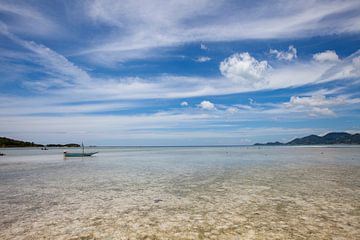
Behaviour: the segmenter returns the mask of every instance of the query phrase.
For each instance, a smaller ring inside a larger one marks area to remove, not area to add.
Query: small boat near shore
[[[64,152],[64,156],[67,157],[88,157],[93,155],[99,152],[82,153],[74,153]]]
[[[82,152],[80,153],[73,152],[75,153],[64,151],[64,157],[89,157],[99,152],[90,152],[86,153],[84,150],[84,146],[82,143]]]

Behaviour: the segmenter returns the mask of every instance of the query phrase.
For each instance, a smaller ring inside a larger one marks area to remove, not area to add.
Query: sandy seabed
[[[97,158],[78,160],[58,160],[55,153],[48,156],[33,155],[28,162],[26,157],[11,156],[0,160],[0,216],[0,239],[203,239],[360,239],[360,148],[294,148],[289,147],[265,148],[204,148],[125,150],[105,150]]]

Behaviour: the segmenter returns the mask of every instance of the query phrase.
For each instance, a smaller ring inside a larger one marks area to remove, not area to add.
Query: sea
[[[0,239],[136,239],[339,239],[360,239],[360,146],[340,146],[260,146],[172,147],[98,147],[88,148],[84,151],[98,151],[99,153],[91,157],[77,158],[64,158],[62,148],[51,148],[47,151],[36,148],[26,148],[0,149],[6,155],[0,157]],[[81,149],[66,149],[75,152]]]

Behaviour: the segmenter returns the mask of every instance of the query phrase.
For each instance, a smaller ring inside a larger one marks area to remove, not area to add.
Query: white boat
[[[84,146],[82,142],[82,152],[80,153],[73,153],[65,151],[64,152],[64,157],[88,157],[93,155],[99,152],[90,152],[86,153],[84,150]]]

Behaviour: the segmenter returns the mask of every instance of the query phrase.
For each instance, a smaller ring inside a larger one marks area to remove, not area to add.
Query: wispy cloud
[[[202,56],[198,57],[195,61],[201,63],[206,62],[211,60],[211,58],[206,56]]]
[[[36,136],[40,139],[56,140],[68,138],[112,139],[116,141],[127,137],[139,143],[144,139],[170,139],[182,141],[194,136],[200,143],[209,136],[233,143],[242,135],[249,138],[243,142],[251,142],[254,136],[262,131],[270,135],[277,129],[285,136],[302,132],[298,129],[265,127],[274,124],[291,126],[292,122],[316,119],[329,120],[351,115],[351,121],[357,121],[356,113],[359,109],[360,52],[353,46],[345,46],[338,38],[350,39],[354,44],[359,41],[354,37],[360,33],[360,3],[356,1],[320,1],[284,2],[278,3],[263,1],[257,4],[227,1],[135,1],[96,0],[79,2],[46,2],[2,1],[0,5],[0,108],[0,132],[16,136]],[[309,127],[308,132],[317,131]],[[355,52],[348,56],[350,50]]]
[[[359,78],[360,76],[360,50],[359,50],[349,56],[336,64],[330,65],[332,67],[330,67],[324,72],[320,78],[321,81],[330,81],[335,79],[350,78]]]
[[[11,30],[13,32],[21,34],[36,35],[51,37],[52,34],[56,34],[59,38],[62,29],[59,24],[57,24],[48,16],[44,12],[34,8],[34,4],[29,4],[25,2],[16,1],[8,1],[4,0],[6,1],[1,1],[0,8],[0,12],[5,18],[3,19],[8,19],[7,24]]]
[[[33,87],[36,89],[45,89],[52,87],[58,88],[59,87],[70,87],[76,85],[84,84],[90,80],[90,76],[83,70],[68,60],[63,56],[41,44],[38,44],[32,41],[27,41],[22,39],[9,31],[6,25],[2,23],[0,27],[0,33],[4,35],[23,48],[29,51],[32,55],[27,58],[31,59],[32,63],[36,63],[42,67],[37,70],[47,74],[46,82],[37,81],[27,82],[26,83],[29,87]]]
[[[280,4],[275,4],[265,1],[260,4],[243,8],[236,7],[236,4],[226,4],[219,0],[215,5],[212,1],[200,1],[195,3],[190,1],[177,1],[165,4],[162,2],[160,7],[158,2],[147,4],[141,1],[110,1],[95,1],[87,8],[87,15],[93,20],[111,27],[113,33],[107,42],[98,43],[79,52],[79,54],[90,54],[101,55],[105,52],[111,55],[121,55],[130,51],[148,51],[149,49],[173,46],[189,42],[202,41],[231,41],[244,39],[289,38],[351,32],[359,32],[360,28],[358,15],[351,18],[343,18],[338,21],[333,21],[336,15],[343,14],[359,7],[359,3],[355,1],[334,1],[330,2],[316,1],[303,1],[300,5],[292,2],[284,2]],[[188,21],[192,21],[192,26],[183,27]]]
[[[103,144],[130,145],[151,145],[158,144],[165,145],[180,144],[184,145],[201,144],[251,144],[262,139],[267,140],[271,140],[275,138],[285,138],[290,139],[297,135],[302,136],[307,133],[322,133],[328,129],[298,128],[242,128],[236,127],[237,123],[231,127],[223,126],[223,123],[211,116],[204,114],[199,115],[187,114],[153,114],[151,115],[123,116],[70,116],[62,118],[50,117],[40,117],[38,116],[26,117],[27,125],[33,126],[30,128],[23,124],[23,117],[0,117],[0,121],[3,123],[0,127],[0,132],[5,133],[9,136],[25,139],[31,139],[38,142],[62,142],[71,141],[80,142],[85,138],[88,144],[98,144],[99,142]]]
[[[288,51],[283,51],[274,49],[270,49],[270,54],[274,54],[275,55],[277,59],[282,60],[291,61],[297,58],[297,50],[294,46],[290,45],[288,49]]]
[[[109,77],[105,78],[93,77],[87,72],[71,62],[60,54],[42,45],[19,38],[3,29],[2,33],[30,52],[33,60],[42,67],[42,71],[47,74],[46,78],[24,82],[25,86],[42,91],[51,89],[48,93],[59,95],[73,100],[80,99],[94,100],[99,98],[104,99],[141,99],[164,98],[179,98],[212,95],[220,95],[260,90],[286,88],[335,80],[350,77],[359,77],[359,51],[341,61],[333,62],[320,62],[316,61],[302,62],[272,68],[266,60],[257,60],[247,52],[234,54],[225,59],[221,62],[218,71],[225,77],[219,78],[199,77],[189,76],[163,75],[143,78],[135,77]]]

